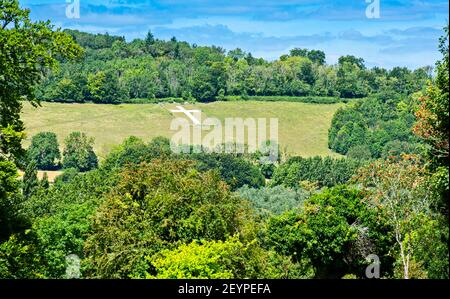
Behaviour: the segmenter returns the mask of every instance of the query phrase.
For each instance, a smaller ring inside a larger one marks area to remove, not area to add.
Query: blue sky
[[[364,58],[368,66],[380,66],[388,68],[395,66],[406,66],[410,69],[432,64],[441,57],[437,49],[438,39],[442,32],[442,27],[448,23],[448,1],[434,0],[421,1],[415,0],[380,0],[380,18],[366,18],[366,8],[372,0],[246,0],[193,0],[189,1],[173,0],[80,0],[80,19],[69,19],[66,15],[66,1],[73,2],[78,0],[20,0],[22,6],[31,8],[33,20],[50,20],[58,27],[76,29],[94,33],[105,32],[124,36],[129,40],[136,38],[143,38],[150,28],[158,38],[167,39],[173,36],[186,41],[200,45],[219,45],[229,50],[239,47],[250,52],[257,57],[263,57],[270,60],[275,59],[295,47],[323,50],[327,55],[327,63],[335,63],[340,55],[351,54]]]

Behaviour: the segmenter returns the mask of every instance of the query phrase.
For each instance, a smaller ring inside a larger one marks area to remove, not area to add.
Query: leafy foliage
[[[170,142],[167,138],[161,137],[154,138],[152,141],[147,144],[137,137],[131,136],[125,140],[122,144],[114,148],[111,152],[105,159],[102,164],[102,168],[110,170],[119,169],[129,164],[139,164],[143,162],[151,162],[153,159],[158,158],[162,159],[171,157],[173,154],[170,148]]]
[[[37,177],[37,171],[36,162],[32,161],[28,163],[24,173],[23,182],[23,194],[25,198],[28,198],[34,194],[36,190],[39,186],[39,181]]]
[[[32,22],[29,17],[30,10],[21,9],[17,0],[1,0],[0,5],[0,67],[1,71],[0,80],[0,155],[17,157],[23,154],[20,142],[24,138],[23,131],[23,124],[20,120],[20,113],[23,100],[36,104],[37,100],[34,93],[35,87],[49,71],[57,66],[57,59],[72,59],[81,55],[82,49],[74,43],[72,38],[67,34],[58,30],[54,31],[49,22]]]
[[[124,141],[121,145],[116,147],[106,158],[101,167],[107,169],[119,169],[129,164],[137,165],[142,162],[150,162],[155,159],[173,159],[192,160],[196,162],[196,168],[201,171],[217,170],[224,181],[234,190],[245,185],[253,187],[258,187],[264,185],[265,180],[259,168],[251,162],[249,157],[245,157],[231,154],[213,153],[209,153],[205,151],[199,153],[175,154],[172,152],[169,139],[162,137],[155,138],[147,144],[139,138],[131,137]]]
[[[330,157],[323,158],[321,157],[306,158],[300,157],[292,157],[276,169],[271,184],[272,186],[281,185],[291,188],[298,188],[301,181],[307,181],[319,183],[319,187],[325,186],[330,187],[336,185],[345,183],[355,174],[357,169],[365,163],[362,161],[350,159],[334,159]]]
[[[448,25],[444,30],[444,34],[441,38],[439,47],[443,56],[442,60],[437,62],[437,76],[434,83],[429,84],[424,96],[420,98],[419,106],[416,112],[417,120],[414,126],[414,132],[423,139],[427,143],[431,145],[431,154],[438,163],[443,164],[448,164],[449,150],[449,70]]]
[[[27,149],[28,158],[36,162],[37,168],[43,170],[54,170],[58,165],[61,156],[58,143],[56,134],[51,132],[41,132],[33,136],[30,147]]]
[[[362,202],[364,196],[360,191],[344,186],[339,186],[314,195],[304,203],[304,207],[301,212],[293,210],[272,218],[268,222],[267,238],[270,245],[279,253],[292,256],[295,260],[308,259],[314,268],[317,278],[340,278],[346,274],[353,273],[361,277],[364,275],[365,266],[365,257],[374,252],[385,253],[389,243],[389,231],[375,212]],[[383,263],[387,267],[389,262]]]
[[[257,188],[262,186],[265,184],[265,180],[259,168],[246,159],[230,154],[210,153],[201,153],[197,154],[189,154],[187,157],[198,162],[196,167],[201,171],[216,169],[227,184],[230,186],[231,190],[235,190],[245,185]]]
[[[227,52],[218,46],[201,47],[173,39],[167,41],[158,39],[149,31],[145,39],[136,39],[128,43],[122,37],[105,34],[90,34],[73,30],[66,30],[85,50],[84,59],[79,63],[63,63],[61,72],[49,74],[44,83],[40,85],[39,99],[50,101],[78,102],[89,101],[104,103],[130,102],[161,101],[170,98],[204,102],[237,98],[245,99],[280,100],[294,100],[290,97],[297,97],[297,101],[321,103],[340,102],[339,98],[360,98],[394,88],[410,93],[418,90],[418,86],[428,80],[427,73],[420,69],[413,72],[405,68],[398,68],[392,71],[376,68],[370,70],[366,68],[362,59],[352,56],[342,56],[337,65],[326,65],[324,51],[293,48],[289,55],[282,55],[278,60],[272,61],[256,58],[240,49],[235,49]]]
[[[150,278],[167,279],[225,279],[248,278],[262,278],[266,277],[279,278],[299,278],[304,277],[303,271],[288,259],[273,252],[264,251],[254,242],[245,244],[240,241],[238,235],[229,238],[225,241],[209,241],[193,242],[189,244],[182,244],[178,248],[171,250],[166,249],[151,257],[146,258],[151,262],[157,275],[146,275]]]
[[[93,232],[89,237],[85,245],[85,250],[88,257],[90,276],[107,278],[135,276],[142,277],[146,269],[144,256],[149,256],[162,249],[175,245],[178,241],[187,242],[200,239],[211,240],[223,240],[237,233],[244,233],[246,229],[244,225],[247,213],[243,202],[237,197],[231,194],[218,175],[213,172],[201,173],[193,167],[192,162],[182,161],[156,161],[149,164],[131,165],[122,172],[118,185],[107,197],[100,207],[93,222]]]
[[[24,233],[13,235],[8,241],[3,244],[10,252],[0,257],[0,264],[6,265],[10,272],[4,278],[65,278],[66,264],[66,256],[76,254],[79,258],[83,258],[83,245],[91,230],[91,223],[90,218],[94,215],[102,196],[115,182],[113,174],[102,173],[97,170],[87,173],[74,175],[69,181],[60,182],[48,188],[39,188],[22,206],[22,215],[32,222],[32,226]]]
[[[63,164],[63,168],[74,168],[80,171],[87,171],[96,168],[98,164],[98,159],[94,152],[93,147],[94,142],[93,138],[88,138],[84,133],[78,132],[72,132],[65,140],[65,146],[63,154],[64,155]]]
[[[19,191],[19,184],[17,180],[18,175],[16,166],[11,161],[5,161],[0,157],[0,242],[6,238],[13,232],[22,227],[23,220],[19,213],[21,199],[18,193]]]
[[[371,157],[378,158],[388,153],[395,144],[395,149],[402,151],[398,154],[405,153],[410,154],[414,152],[419,140],[412,132],[412,128],[414,121],[414,117],[412,109],[414,97],[409,97],[407,101],[401,101],[399,95],[393,98],[389,97],[387,101],[380,96],[373,97],[355,102],[352,105],[339,109],[333,117],[331,128],[329,130],[329,147],[333,150],[344,155],[358,148],[369,148]]]
[[[188,245],[183,244],[175,250],[164,250],[159,253],[158,257],[153,256],[151,260],[153,266],[158,274],[156,278],[166,279],[170,278],[174,279],[179,278],[190,279],[194,278],[201,279],[218,279],[216,278],[229,279],[239,277],[234,272],[240,269],[240,263],[245,247],[237,238],[233,238],[224,242],[220,241],[211,241],[198,244],[195,241]]]
[[[366,145],[357,145],[350,148],[347,153],[347,157],[351,159],[364,160],[370,160],[372,157],[372,153],[370,152],[370,148]]]
[[[417,244],[414,240],[418,230],[425,229],[426,225],[421,228],[419,218],[426,221],[432,221],[435,217],[432,212],[431,208],[433,200],[430,196],[430,190],[426,186],[426,177],[428,174],[424,165],[415,156],[404,156],[402,160],[398,161],[378,161],[360,170],[356,178],[368,192],[367,197],[371,204],[381,207],[386,214],[388,221],[392,226],[395,234],[395,239],[398,246],[399,256],[402,268],[403,278],[407,279],[409,278],[414,259],[414,254]]]
[[[399,67],[388,70],[379,68],[367,69],[362,58],[344,55],[335,66],[325,65],[325,55],[321,51],[296,48],[276,61],[269,62],[238,49],[227,52],[217,47],[200,47],[176,40],[162,41],[149,32],[144,40],[137,39],[131,42],[106,34],[93,35],[76,31],[54,31],[49,22],[31,22],[28,10],[20,9],[17,0],[0,0],[0,200],[0,278],[67,278],[68,257],[75,255],[80,259],[82,276],[90,278],[364,278],[368,254],[377,254],[381,260],[383,278],[448,278],[448,123],[448,28],[441,39],[440,48],[445,58],[437,64],[438,73],[434,80],[426,68],[413,71]],[[133,136],[116,147],[100,166],[92,148],[93,140],[78,131],[70,134],[65,143],[63,173],[52,185],[46,176],[39,182],[36,168],[53,169],[60,159],[57,141],[53,133],[41,133],[33,138],[28,161],[22,155],[23,125],[19,118],[23,100],[38,105],[37,98],[50,101],[111,103],[155,101],[170,96],[175,101],[248,99],[335,102],[342,101],[337,97],[366,98],[353,100],[336,114],[329,134],[330,148],[351,158],[345,159],[295,157],[274,166],[257,165],[261,154],[172,154],[169,139],[157,138],[147,143]],[[69,62],[83,53],[74,40],[87,49],[80,63]],[[18,166],[25,171],[22,184],[18,179]],[[426,80],[430,80],[427,90],[421,90]],[[427,154],[418,157],[402,153]]]
[[[54,31],[49,22],[32,22],[29,16],[30,10],[21,9],[17,0],[0,0],[0,142],[0,241],[15,237],[10,234],[23,231],[29,224],[21,212],[22,198],[19,192],[19,185],[17,181],[17,168],[11,161],[18,163],[23,159],[24,153],[21,143],[25,136],[23,122],[19,119],[23,101],[28,101],[35,105],[39,102],[35,96],[35,87],[50,70],[56,68],[59,59],[71,59],[81,56],[82,48],[75,44],[70,36],[58,30]],[[0,277],[14,276],[6,266],[3,251],[13,253],[12,246],[1,243],[2,251],[0,258]],[[21,247],[17,255],[26,254],[27,247]],[[18,265],[9,263],[11,267],[17,269]]]

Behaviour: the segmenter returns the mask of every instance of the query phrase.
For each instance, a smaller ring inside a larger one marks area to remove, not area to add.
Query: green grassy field
[[[104,157],[114,145],[120,144],[127,137],[133,135],[148,141],[157,136],[171,137],[175,132],[170,130],[170,123],[175,117],[169,110],[175,108],[175,104],[135,104],[109,105],[42,103],[42,107],[35,108],[28,104],[25,105],[22,117],[25,123],[28,138],[24,142],[25,147],[29,146],[31,137],[35,134],[42,131],[51,131],[57,133],[60,144],[71,131],[82,131],[95,138],[95,149],[100,158]],[[217,102],[205,104],[182,105],[186,108],[200,109],[204,117],[214,117],[223,120],[228,117],[279,118],[279,142],[291,155],[301,155],[307,157],[317,155],[336,155],[327,148],[327,136],[333,114],[342,104],[312,104],[288,102],[273,102],[240,101],[236,102]],[[177,118],[183,114],[176,114]]]

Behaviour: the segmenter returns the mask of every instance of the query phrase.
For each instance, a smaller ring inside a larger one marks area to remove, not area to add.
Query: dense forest
[[[295,48],[275,61],[267,61],[261,58],[256,58],[238,48],[227,52],[224,48],[192,45],[186,42],[179,41],[174,37],[169,41],[156,39],[150,31],[145,39],[136,39],[127,43],[123,37],[100,34],[95,35],[72,30],[64,30],[86,51],[76,62],[63,60],[59,71],[50,73],[39,87],[37,95],[39,99],[47,101],[70,102],[80,102],[91,101],[97,103],[143,102],[156,101],[205,101],[239,99],[261,96],[282,96],[301,97],[298,101],[323,102],[337,101],[341,98],[360,98],[386,92],[396,95],[410,94],[422,88],[431,75],[431,67],[425,67],[412,71],[404,67],[397,67],[390,70],[376,67],[368,70],[363,59],[351,55],[340,57],[337,65],[325,65],[325,53],[319,50],[311,50]]]
[[[366,270],[375,261],[369,256],[378,256],[381,278],[449,279],[449,270],[448,101],[449,63],[447,26],[439,43],[442,56],[432,77],[429,69],[367,69],[362,60],[351,56],[342,57],[337,66],[326,66],[323,52],[298,49],[274,62],[267,62],[237,50],[226,54],[220,48],[189,45],[175,40],[161,41],[149,34],[146,39],[126,43],[123,38],[54,29],[49,23],[31,21],[27,10],[21,9],[17,0],[0,0],[0,278],[148,278],[347,278],[368,278]],[[138,99],[177,98],[208,101],[235,96],[266,96],[361,97],[351,101],[337,112],[329,132],[329,147],[348,157],[280,157],[276,164],[261,163],[260,153],[230,154],[208,153],[174,154],[167,138],[159,137],[149,141],[130,136],[100,161],[93,149],[94,140],[82,132],[71,132],[61,148],[54,132],[42,132],[34,136],[28,149],[21,147],[26,131],[19,115],[25,100],[38,106],[40,100],[110,103]],[[46,177],[38,179],[37,170],[64,169],[52,184]],[[25,171],[19,180],[18,169]]]

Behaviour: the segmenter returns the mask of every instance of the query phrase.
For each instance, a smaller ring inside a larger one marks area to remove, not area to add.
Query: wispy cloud
[[[448,21],[448,2],[440,0],[381,0],[381,18],[368,20],[364,14],[368,4],[363,0],[255,0],[251,1],[231,0],[80,0],[81,5],[81,19],[68,19],[65,14],[66,0],[21,0],[22,5],[32,8],[32,18],[37,19],[50,19],[59,26],[97,33],[104,32],[125,36],[128,40],[145,36],[146,32],[150,29],[160,38],[169,38],[174,35],[179,39],[203,45],[217,45],[229,49],[239,47],[268,59],[273,59],[295,47],[322,48],[328,55],[330,63],[334,62],[339,55],[347,53],[362,56],[369,64],[389,67],[400,64],[413,68],[419,66],[432,64],[439,56],[437,49],[437,39],[442,33],[442,28]]]

